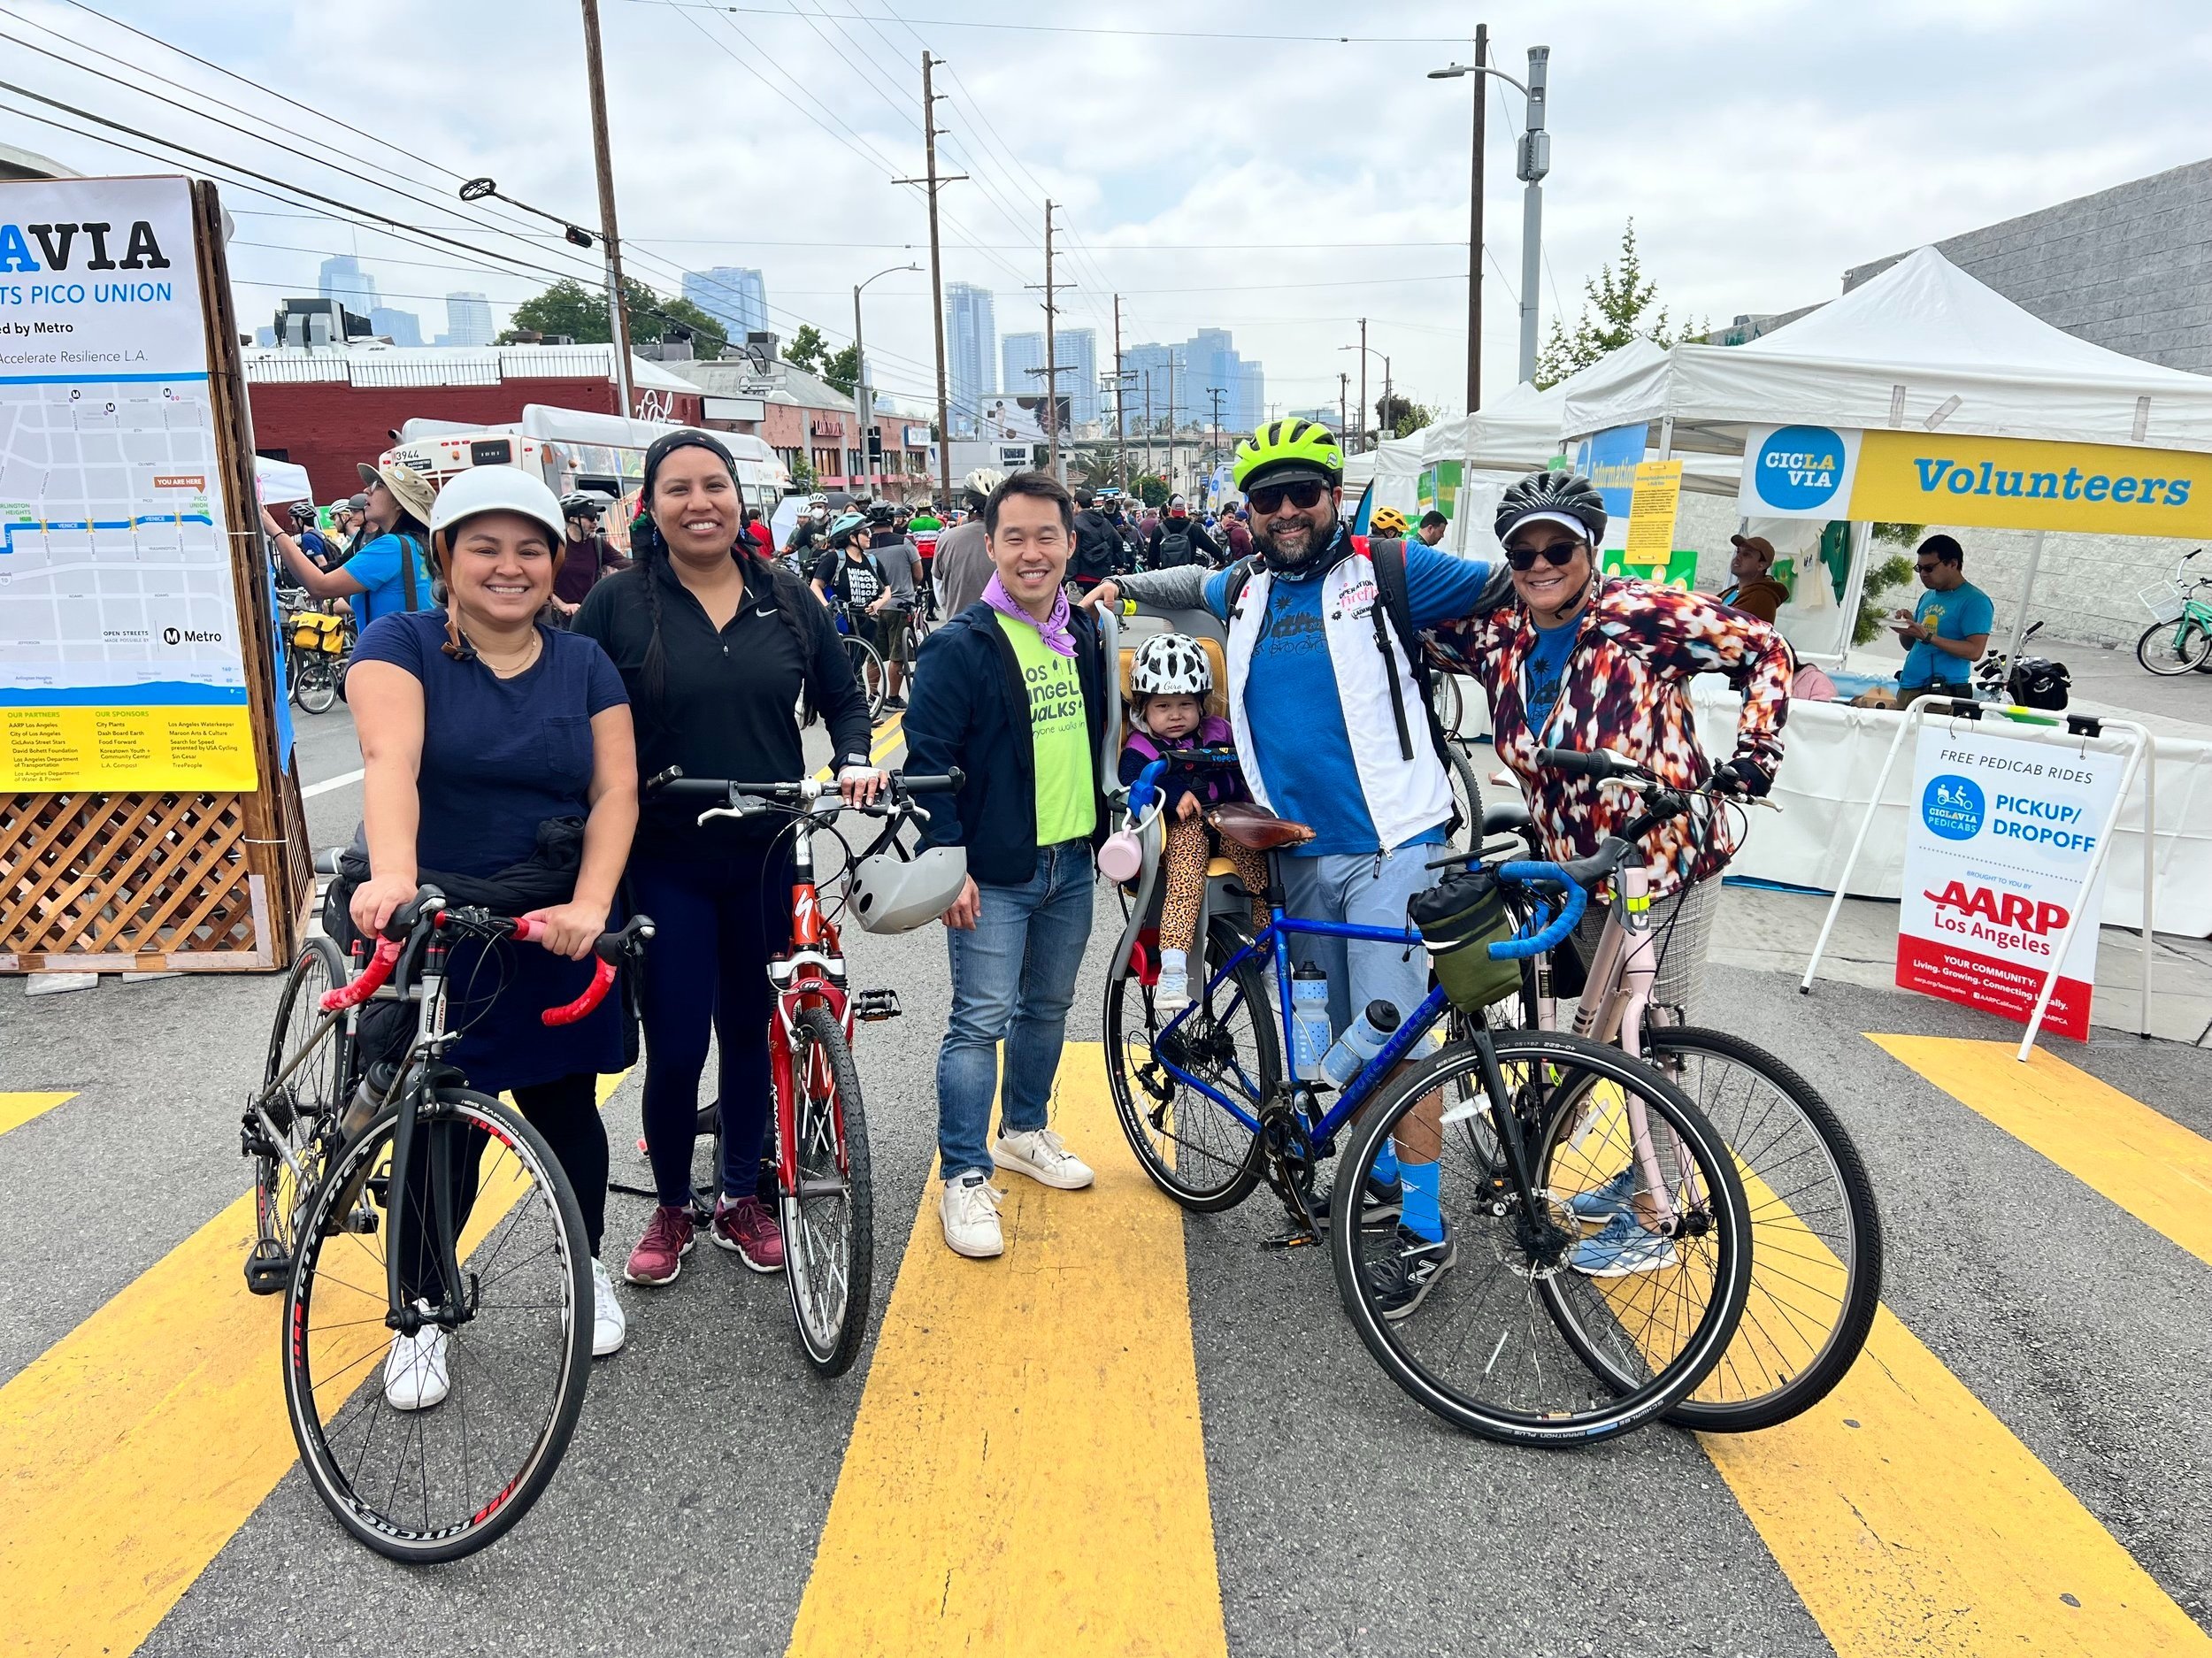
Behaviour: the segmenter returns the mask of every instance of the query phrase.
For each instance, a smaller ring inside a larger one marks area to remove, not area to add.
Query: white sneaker
[[[431,1409],[447,1398],[450,1390],[448,1365],[448,1332],[434,1324],[425,1324],[412,1335],[396,1333],[384,1369],[384,1394],[388,1406],[401,1412]],[[429,1309],[427,1301],[418,1301],[418,1307],[426,1313]]]
[[[606,1357],[620,1351],[626,1340],[626,1317],[615,1294],[611,1276],[602,1262],[595,1258],[591,1263],[594,1321],[592,1350],[594,1358]]]
[[[1191,999],[1187,971],[1176,971],[1163,968],[1154,986],[1153,1004],[1156,1013],[1164,1022],[1189,1007]]]
[[[971,1258],[984,1259],[1000,1256],[1005,1248],[996,1205],[1004,1195],[978,1174],[945,1183],[941,1207],[941,1217],[946,1242],[956,1254]]]
[[[1048,1128],[1002,1134],[993,1148],[994,1163],[999,1168],[1025,1173],[1045,1186],[1060,1190],[1076,1190],[1089,1186],[1094,1179],[1094,1171],[1067,1149],[1058,1135]]]

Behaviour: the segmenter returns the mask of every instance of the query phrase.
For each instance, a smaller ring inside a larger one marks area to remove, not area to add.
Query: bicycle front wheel
[[[335,664],[329,656],[319,652],[302,656],[293,686],[294,700],[303,711],[318,715],[327,711],[336,701],[337,687]]]
[[[2194,671],[2212,659],[2212,630],[2186,617],[2178,621],[2156,623],[2146,630],[2136,643],[2136,653],[2139,664],[2153,674],[2173,677]]]
[[[278,1134],[254,1155],[257,1240],[280,1258],[288,1259],[295,1248],[296,1224],[319,1179],[326,1132],[335,1127],[349,1083],[345,1031],[341,1020],[324,1030],[319,1002],[322,993],[348,982],[347,963],[334,941],[319,934],[306,940],[288,976],[269,1041],[262,1082],[261,1108]],[[262,1293],[272,1293],[278,1286],[270,1281]]]
[[[1185,1208],[1200,1212],[1223,1211],[1242,1202],[1257,1183],[1264,1157],[1258,1133],[1237,1112],[1255,1123],[1283,1073],[1272,1009],[1258,960],[1248,960],[1217,988],[1204,986],[1242,946],[1233,926],[1222,922],[1210,933],[1204,967],[1190,973],[1195,1005],[1172,1031],[1163,1033],[1174,1016],[1156,1006],[1156,992],[1133,974],[1109,981],[1104,1006],[1105,1054],[1110,1093],[1126,1140],[1154,1185]],[[1212,1094],[1174,1074],[1169,1063],[1212,1089]]]
[[[880,718],[886,690],[885,680],[880,659],[872,645],[856,636],[849,635],[842,641],[856,679],[866,700],[871,723]]]
[[[282,1343],[286,1400],[295,1439],[310,1481],[342,1526],[373,1551],[418,1564],[450,1561],[487,1547],[517,1523],[549,1485],[581,1409],[590,1363],[592,1291],[586,1232],[575,1197],[552,1152],[534,1129],[501,1101],[465,1090],[436,1090],[419,1100],[408,1178],[393,1169],[397,1110],[385,1111],[338,1155],[307,1218],[287,1294]],[[406,1314],[396,1314],[388,1296],[386,1261],[396,1238]],[[450,1238],[461,1282],[449,1287],[438,1266],[441,1236]],[[396,1334],[389,1316],[419,1326]]]
[[[1621,1434],[1665,1414],[1701,1383],[1733,1336],[1747,1290],[1751,1260],[1744,1192],[1720,1138],[1687,1099],[1655,1071],[1609,1048],[1563,1033],[1509,1030],[1449,1046],[1401,1082],[1363,1122],[1346,1155],[1339,1185],[1363,1191],[1383,1147],[1396,1134],[1409,1148],[1440,1130],[1440,1248],[1405,1229],[1363,1230],[1356,1204],[1340,1205],[1331,1217],[1334,1267],[1347,1309],[1373,1356],[1406,1393],[1439,1416],[1483,1437],[1520,1445],[1582,1444]],[[1616,1151],[1641,1146],[1659,1168],[1666,1203],[1601,1247],[1584,1239],[1571,1205],[1617,1171]],[[1510,1111],[1525,1149],[1534,1206],[1518,1195],[1499,1136],[1499,1110]],[[1505,1099],[1494,1101],[1483,1079],[1486,1040],[1494,1053]]]
[[[872,1293],[873,1240],[871,1163],[861,1090],[849,1048],[839,1023],[826,1006],[803,1009],[796,1019],[791,1049],[793,1139],[798,1186],[780,1194],[787,1278],[796,1325],[808,1361],[825,1377],[842,1376],[854,1363],[864,1336]]]

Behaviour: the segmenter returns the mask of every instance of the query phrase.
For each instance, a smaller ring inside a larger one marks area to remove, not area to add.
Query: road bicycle
[[[2182,556],[2172,580],[2142,590],[2138,595],[2152,611],[2154,620],[2138,639],[2135,649],[2139,663],[2152,673],[2170,677],[2206,669],[2212,662],[2212,577],[2199,577],[2182,586],[2187,565],[2204,549],[2199,549]]]
[[[356,641],[356,626],[350,613],[332,611],[307,603],[286,616],[288,693],[294,703],[311,715],[326,712],[342,692],[344,679]]]
[[[865,698],[872,725],[880,719],[887,693],[887,680],[882,660],[871,641],[876,619],[863,605],[847,604],[838,608],[837,623],[842,646],[856,681]]]
[[[826,1378],[841,1375],[852,1366],[864,1337],[873,1282],[872,1183],[864,1101],[851,1048],[856,1024],[898,1017],[902,1010],[895,989],[850,990],[837,917],[823,910],[816,880],[813,833],[829,832],[845,848],[848,868],[887,850],[903,856],[897,832],[918,811],[912,796],[957,790],[963,776],[887,776],[888,802],[872,807],[849,808],[832,782],[812,778],[772,783],[691,779],[672,767],[647,783],[649,794],[699,803],[698,824],[780,815],[792,841],[788,946],[767,963],[775,1000],[769,1029],[776,1200],[785,1245],[786,1274],[797,1333],[810,1364]],[[885,820],[876,840],[856,857],[833,825],[837,815],[849,810]],[[715,1112],[715,1168],[720,1168],[719,1113]],[[710,1218],[694,1191],[695,1219]]]
[[[486,1547],[518,1522],[548,1487],[572,1433],[588,1380],[593,1295],[585,1224],[570,1182],[539,1132],[511,1106],[472,1089],[443,1054],[461,1034],[448,1026],[448,961],[457,942],[539,941],[542,924],[461,905],[427,887],[396,911],[358,974],[349,981],[329,940],[311,940],[287,979],[264,1083],[243,1114],[241,1148],[256,1162],[258,1235],[246,1265],[250,1289],[284,1294],[281,1346],[287,1416],[311,1485],[347,1531],[380,1554],[419,1564],[449,1561]],[[540,1016],[551,1025],[588,1016],[653,930],[641,916],[595,941],[593,980],[577,1000]],[[398,1059],[360,1066],[360,1009],[373,1000],[414,1003],[415,1028]],[[436,1408],[399,1411],[386,1400],[387,1372],[410,1342],[409,1362],[427,1363],[441,1347],[449,1389]]]
[[[1743,1318],[1723,1360],[1669,1416],[1676,1424],[1711,1432],[1748,1432],[1793,1418],[1828,1394],[1859,1356],[1878,1306],[1882,1272],[1882,1226],[1870,1181],[1853,1140],[1823,1096],[1792,1067],[1731,1032],[1674,1023],[1650,1003],[1669,932],[1652,926],[1642,838],[1658,826],[1721,802],[1713,787],[1678,791],[1619,755],[1541,749],[1539,764],[1637,791],[1643,810],[1589,857],[1564,866],[1584,887],[1611,885],[1605,925],[1586,964],[1571,946],[1525,960],[1519,1002],[1525,1025],[1553,1028],[1563,1000],[1578,998],[1572,1030],[1652,1062],[1696,1103],[1725,1140],[1750,1199],[1753,1274]],[[1635,1208],[1641,1178],[1625,1159],[1608,1171],[1612,1185],[1576,1207],[1583,1224],[1598,1226]],[[1525,807],[1517,801],[1491,807],[1484,830],[1519,837],[1534,855],[1542,846]]]
[[[1731,1341],[1749,1286],[1749,1218],[1743,1188],[1720,1138],[1678,1088],[1622,1051],[1571,1033],[1492,1029],[1479,1017],[1455,1016],[1442,989],[1434,987],[1340,1089],[1287,1072],[1281,1056],[1292,1048],[1292,939],[1309,935],[1424,948],[1417,931],[1294,917],[1285,912],[1277,856],[1311,832],[1252,810],[1213,815],[1222,834],[1269,856],[1268,922],[1252,933],[1228,909],[1248,909],[1250,894],[1222,883],[1223,910],[1200,921],[1206,981],[1186,1009],[1164,1014],[1156,1002],[1147,924],[1163,844],[1155,762],[1129,790],[1127,806],[1142,855],[1136,892],[1110,969],[1104,1010],[1108,1079],[1122,1128],[1149,1179],[1187,1209],[1212,1213],[1239,1205],[1265,1179],[1290,1217],[1285,1246],[1323,1237],[1314,1173],[1351,1132],[1336,1192],[1363,1190],[1348,1169],[1371,1170],[1386,1140],[1439,1141],[1450,1267],[1410,1309],[1383,1301],[1397,1230],[1368,1231],[1359,1201],[1331,1202],[1329,1222],[1339,1290],[1361,1338],[1386,1373],[1425,1408],[1475,1433],[1517,1445],[1582,1444],[1624,1432],[1665,1413],[1698,1386]],[[1624,1287],[1569,1269],[1582,1234],[1569,1205],[1615,1172],[1605,1160],[1627,1124],[1665,1161],[1654,1192],[1672,1254],[1671,1269]],[[1550,863],[1506,864],[1497,875],[1532,894],[1525,935],[1485,947],[1499,961],[1540,953],[1565,937],[1582,912],[1583,891]],[[1581,1105],[1599,1097],[1614,1108],[1606,1135],[1587,1133]],[[1455,1040],[1426,1059],[1430,1033],[1448,1027]],[[1464,850],[1434,861],[1438,868],[1479,856]],[[1559,894],[1556,919],[1540,892]]]

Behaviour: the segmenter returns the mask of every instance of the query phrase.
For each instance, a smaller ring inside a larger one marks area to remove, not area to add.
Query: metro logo
[[[2017,893],[1997,894],[1986,887],[1977,887],[1970,893],[1962,881],[1953,880],[1939,893],[1924,893],[1939,912],[1953,910],[1962,916],[1979,917],[2000,928],[2015,928],[2039,938],[2066,926],[2070,917],[2066,907],[2054,902],[2036,902]]]
[[[107,222],[55,223],[24,226],[0,223],[0,273],[70,271],[78,251],[88,253],[81,268],[94,271],[170,268],[171,261],[163,254],[150,222],[142,219],[133,222],[128,230],[123,258],[119,261],[109,253],[108,238],[114,226]],[[42,265],[32,252],[31,240],[35,238],[46,263]]]

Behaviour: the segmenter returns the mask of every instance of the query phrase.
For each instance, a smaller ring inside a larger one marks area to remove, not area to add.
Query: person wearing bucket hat
[[[598,582],[573,620],[577,634],[599,641],[617,667],[637,710],[639,763],[645,776],[677,766],[687,778],[762,780],[801,778],[815,768],[803,752],[797,709],[803,702],[827,723],[840,789],[849,804],[870,803],[884,780],[872,762],[868,709],[826,609],[743,530],[734,461],[720,442],[697,429],[677,429],[647,449],[631,543],[634,564]],[[757,1194],[771,1100],[767,1031],[773,1002],[767,963],[788,945],[789,860],[778,818],[698,823],[696,807],[649,798],[627,874],[632,900],[657,924],[640,985],[647,1054],[642,1122],[658,1201],[625,1270],[632,1284],[669,1284],[695,1242],[690,1204],[701,1081],[712,1038],[717,1049],[723,1158],[710,1239],[756,1273],[782,1270],[784,1245],[777,1221]]]
[[[316,599],[349,599],[362,628],[389,614],[428,610],[435,604],[424,557],[434,491],[426,477],[393,460],[376,467],[364,463],[357,468],[367,488],[358,549],[328,572],[321,570],[289,531],[265,509],[264,525],[294,580]]]
[[[468,880],[517,881],[526,865],[536,871],[523,887],[544,900],[526,912],[546,925],[543,945],[457,943],[448,966],[454,1027],[464,1032],[449,1055],[475,1088],[511,1094],[555,1152],[575,1193],[593,1253],[595,1354],[611,1354],[625,1339],[625,1321],[600,1250],[610,1155],[595,1091],[597,1077],[628,1068],[635,1037],[619,996],[570,1026],[547,1026],[539,1014],[580,995],[593,976],[592,944],[618,917],[618,891],[639,813],[636,755],[626,689],[595,641],[541,624],[565,543],[560,506],[544,483],[508,464],[477,466],[449,481],[429,511],[430,541],[448,599],[443,610],[382,614],[361,632],[347,687],[364,761],[364,817],[356,844],[366,864],[339,907],[360,934],[375,934],[424,882],[465,902]],[[386,1399],[403,1410],[434,1404],[446,1389],[442,1351],[421,1351],[418,1338],[402,1335],[386,1370]],[[391,1003],[399,1029],[385,1032],[364,1017],[361,1052],[365,1062],[412,1032],[412,1012]]]

